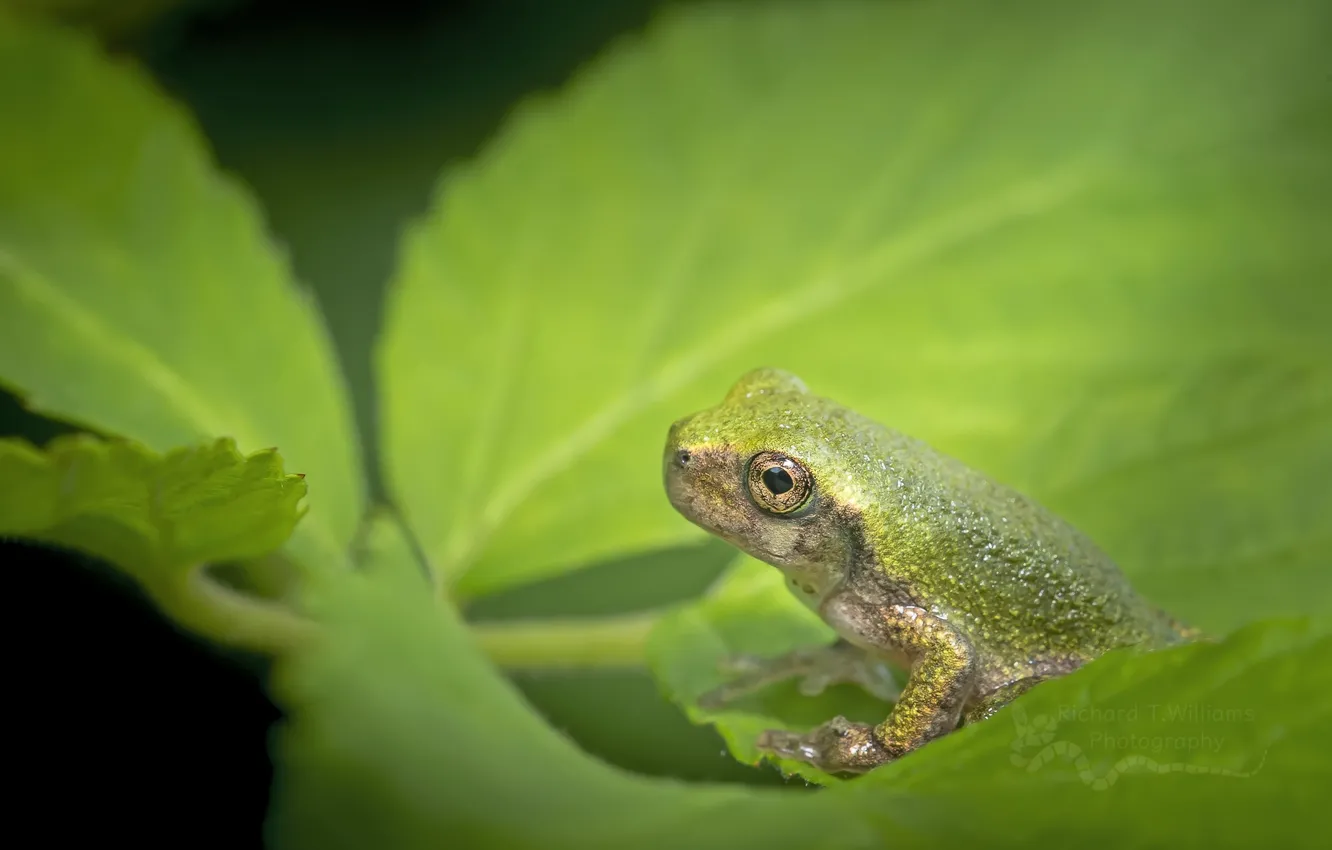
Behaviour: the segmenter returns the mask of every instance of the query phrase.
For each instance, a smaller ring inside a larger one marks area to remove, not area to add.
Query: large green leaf
[[[633,776],[597,762],[544,723],[478,652],[453,608],[421,593],[422,578],[406,541],[382,516],[370,532],[362,572],[336,575],[307,587],[306,605],[326,626],[322,639],[279,661],[274,686],[289,718],[278,738],[279,767],[269,828],[270,842],[282,848],[445,847],[560,848],[822,846],[830,834],[843,839],[828,846],[869,846],[865,826],[851,821],[841,825],[847,807],[785,794],[761,795],[743,787],[697,786]]]
[[[817,794],[648,780],[599,764],[541,721],[479,653],[451,606],[429,601],[408,545],[390,528],[380,528],[361,572],[333,575],[308,588],[307,607],[329,626],[319,640],[278,661],[275,686],[288,718],[278,738],[279,770],[268,836],[277,847],[734,848],[853,848],[976,844],[1027,846],[1040,837],[1063,844],[1112,836],[1125,846],[1170,847],[1270,842],[1311,845],[1316,836],[1304,831],[1323,804],[1314,788],[1326,777],[1322,758],[1332,740],[1332,682],[1323,659],[1332,648],[1328,629],[1305,622],[1278,622],[1244,629],[1224,642],[1147,655],[1115,654],[1063,679],[1044,684],[996,716],[857,780]],[[1153,741],[1207,736],[1207,746]],[[1117,743],[1129,734],[1150,739],[1147,744]]]
[[[1258,638],[1254,635],[1297,635],[1329,647],[1325,620],[1317,627],[1280,625],[1237,633],[1224,652],[1212,646],[1101,661],[1069,683],[1045,683],[1035,690],[1034,703],[1022,700],[1006,718],[1036,717],[1042,710],[1068,741],[1056,754],[1070,763],[1040,780],[1059,783],[1076,774],[1092,786],[1130,772],[1246,772],[1242,764],[1259,760],[1255,746],[1290,732],[1282,718],[1300,715],[1307,702],[1316,706],[1314,713],[1332,711],[1332,672],[1324,664],[1306,677],[1285,654],[1284,638]],[[722,708],[699,706],[698,698],[727,680],[723,660],[739,654],[769,655],[830,643],[836,636],[789,593],[779,571],[746,556],[710,593],[659,620],[649,639],[649,662],[666,692],[695,722],[715,724],[736,759],[757,765],[764,757],[754,743],[764,729],[809,729],[839,714],[871,724],[884,719],[891,707],[851,685],[834,686],[815,698],[800,694],[794,682],[769,686]],[[936,754],[947,765],[964,761],[977,767],[976,794],[990,782],[1003,739],[986,736],[975,752],[968,745],[952,742],[975,733],[966,729],[928,747],[905,763],[933,765]],[[840,781],[801,762],[772,760],[782,770],[826,785]],[[1275,762],[1301,773],[1315,768],[1318,762],[1287,753],[1294,760]],[[1162,750],[1177,744],[1173,738],[1205,735],[1209,738],[1183,742],[1183,752]],[[1013,751],[1030,763],[1051,739],[1024,755],[1015,740]],[[959,781],[955,773],[970,768],[938,768],[949,783]],[[1276,676],[1280,683],[1267,688],[1253,678]],[[1301,651],[1300,658],[1317,659],[1313,646]],[[1243,674],[1232,663],[1262,667]],[[1078,769],[1078,756],[1086,754],[1090,764]],[[1045,698],[1051,691],[1060,694],[1058,702]],[[1033,772],[1044,765],[1023,763]],[[870,784],[880,781],[882,772],[875,772]],[[1132,692],[1132,699],[1123,698],[1119,690]]]
[[[697,533],[671,512],[661,494],[658,457],[670,421],[717,401],[737,375],[760,364],[789,368],[822,393],[921,438],[1048,502],[1098,538],[1152,596],[1208,628],[1332,605],[1331,540],[1315,518],[1332,514],[1332,490],[1318,470],[1332,467],[1332,299],[1325,284],[1332,270],[1332,86],[1332,6],[1315,0],[1259,5],[1231,0],[1132,0],[1111,5],[1020,0],[995,11],[977,0],[709,6],[677,13],[591,67],[559,98],[524,108],[480,159],[444,180],[432,214],[407,237],[379,362],[386,466],[391,488],[433,564],[465,596],[494,591],[622,553],[670,544]]]
[[[128,441],[104,442],[83,434],[57,438],[43,452],[21,440],[0,439],[0,535],[26,538],[76,550],[105,559],[135,579],[159,605],[181,623],[222,642],[269,651],[308,631],[306,627],[280,607],[248,598],[217,583],[205,571],[208,564],[254,558],[277,549],[289,538],[300,517],[297,505],[307,492],[303,476],[285,473],[278,454],[271,449],[242,458],[230,438],[159,455]]]
[[[278,445],[293,468],[308,474],[316,496],[293,541],[294,552],[314,564],[334,562],[355,531],[362,500],[359,448],[331,349],[315,305],[293,282],[285,263],[266,235],[254,203],[236,184],[216,173],[197,128],[138,71],[99,55],[85,37],[0,15],[0,380],[40,413],[133,438],[161,451],[203,438],[230,436],[247,452]]]
[[[1148,655],[1115,653],[1066,678],[1043,684],[987,721],[944,738],[894,766],[838,787],[886,834],[894,817],[878,806],[887,797],[904,803],[897,815],[917,830],[928,822],[949,830],[953,845],[1006,843],[1016,846],[1066,846],[1081,837],[1119,846],[1186,847],[1250,846],[1269,841],[1310,848],[1322,845],[1317,829],[1325,806],[1319,789],[1328,786],[1328,720],[1332,718],[1332,668],[1324,662],[1332,646],[1328,621],[1279,620],[1243,628],[1217,645],[1200,644]],[[960,815],[958,800],[984,800],[983,804]]]

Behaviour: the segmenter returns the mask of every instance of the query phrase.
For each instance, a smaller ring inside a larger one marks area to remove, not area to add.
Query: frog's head
[[[798,377],[778,369],[759,369],[747,374],[733,386],[721,404],[678,421],[670,429],[663,461],[665,484],[671,502],[687,519],[770,564],[807,573],[813,569],[843,569],[849,558],[859,513],[854,507],[862,491],[847,456],[859,457],[857,416],[835,403],[812,394]]]

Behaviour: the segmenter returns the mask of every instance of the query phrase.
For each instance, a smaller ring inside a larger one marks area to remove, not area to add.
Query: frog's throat
[[[864,562],[873,560],[875,553],[865,532],[863,513],[857,508],[837,503],[824,496],[822,508],[827,518],[819,535],[823,544],[820,548],[806,551],[805,557],[788,556],[780,562],[766,558],[761,558],[776,567],[786,578],[788,587],[802,602],[817,609],[822,602],[852,581],[853,573],[863,568]]]

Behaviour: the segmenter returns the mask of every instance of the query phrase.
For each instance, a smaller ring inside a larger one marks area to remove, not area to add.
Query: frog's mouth
[[[708,511],[699,507],[702,500],[682,486],[673,486],[668,488],[669,499],[677,511],[693,524],[726,541],[741,548],[746,548],[742,543],[741,539],[730,530],[707,518]]]
[[[700,497],[682,485],[676,484],[672,486],[668,484],[668,495],[671,502],[678,512],[693,524],[756,558],[771,564],[781,564],[784,559],[780,554],[766,547],[756,544],[756,534],[746,535],[734,529],[717,523],[709,518],[710,511],[705,507],[707,500]],[[733,515],[743,520],[743,508],[738,508]]]
[[[785,559],[776,552],[756,544],[753,540],[703,520],[695,518],[686,514],[686,518],[700,527],[742,551],[769,564],[776,565],[783,563]]]
[[[783,555],[758,541],[764,540],[764,534],[749,498],[740,488],[740,463],[735,452],[719,446],[700,446],[682,445],[669,440],[663,463],[663,476],[668,498],[674,508],[690,522],[743,551],[770,564],[779,565],[786,559]]]

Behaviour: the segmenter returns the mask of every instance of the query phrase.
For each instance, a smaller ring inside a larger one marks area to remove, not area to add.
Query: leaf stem
[[[181,625],[208,638],[230,646],[271,655],[284,653],[307,641],[317,631],[317,626],[284,605],[235,591],[210,577],[205,566],[200,565],[172,576],[172,582],[150,582],[146,588],[160,606]]]
[[[490,659],[499,666],[514,669],[564,670],[582,668],[631,668],[645,666],[647,636],[664,612],[657,610],[608,617],[474,622],[469,624],[475,640]]]

